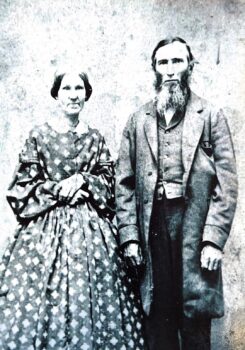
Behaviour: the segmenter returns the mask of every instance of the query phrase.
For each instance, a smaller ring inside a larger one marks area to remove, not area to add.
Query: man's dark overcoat
[[[236,206],[237,192],[237,181],[235,159],[230,132],[225,118],[221,110],[214,109],[208,102],[191,93],[184,118],[184,122],[182,134],[182,161],[184,169],[183,183],[185,202],[185,209],[182,234],[183,312],[188,317],[220,317],[224,314],[221,269],[211,272],[200,268],[200,256],[203,242],[209,241],[223,249],[229,234]],[[145,262],[145,267],[141,282],[141,296],[144,310],[148,314],[150,310],[153,289],[152,278],[151,257],[149,247],[149,231],[158,171],[158,152],[156,103],[151,101],[130,117],[124,130],[118,160],[116,186],[117,214],[120,242],[122,245],[130,241],[136,241],[140,242]]]

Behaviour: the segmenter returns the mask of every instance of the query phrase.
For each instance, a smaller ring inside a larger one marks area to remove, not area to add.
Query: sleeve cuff
[[[223,250],[227,239],[228,237],[228,235],[224,230],[217,226],[213,225],[205,225],[203,235],[203,243],[210,242],[210,243],[215,245],[216,246],[221,250]]]
[[[202,243],[202,247],[211,246],[215,248],[220,250],[221,251],[223,250],[217,245],[212,242],[208,241],[203,241]]]
[[[119,234],[120,246],[124,245],[126,243],[131,242],[129,241],[139,242],[139,237],[138,230],[137,226],[133,225],[127,225],[129,226],[125,226],[119,229]]]

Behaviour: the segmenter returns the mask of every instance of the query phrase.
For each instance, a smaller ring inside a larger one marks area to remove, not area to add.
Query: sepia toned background
[[[150,64],[151,53],[158,41],[170,35],[183,37],[190,45],[197,62],[192,76],[191,87],[196,93],[223,107],[228,118],[235,146],[239,176],[240,192],[239,202],[231,236],[225,248],[223,272],[226,309],[225,318],[213,321],[212,350],[241,350],[245,348],[245,312],[244,297],[245,264],[244,260],[245,244],[245,130],[244,125],[245,95],[245,37],[244,28],[245,0],[98,0],[0,0],[0,173],[0,253],[7,244],[7,237],[13,234],[16,221],[5,200],[5,194],[18,158],[18,154],[29,131],[36,124],[41,124],[56,115],[56,101],[51,98],[49,92],[54,72],[60,65],[72,62],[76,67],[87,70],[93,89],[93,94],[82,113],[83,118],[103,133],[114,157],[116,160],[122,130],[130,113],[149,100],[154,94],[152,83],[154,78]]]

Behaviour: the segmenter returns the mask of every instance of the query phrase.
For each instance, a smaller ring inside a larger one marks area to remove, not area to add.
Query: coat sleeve
[[[213,149],[213,154],[217,180],[215,184],[211,198],[203,235],[203,241],[206,242],[208,241],[216,245],[221,249],[223,249],[229,234],[231,227],[235,211],[238,191],[237,175],[236,170],[235,156],[230,131],[227,122],[222,110],[219,110],[218,112],[212,115],[211,130],[211,142]]]
[[[116,170],[116,209],[120,243],[121,245],[130,241],[139,241],[138,222],[137,218],[136,195],[135,191],[136,179],[136,175],[135,171],[136,165],[136,146],[135,121],[133,115],[129,119],[123,132]]]
[[[88,191],[89,191],[91,197],[90,199],[100,212],[104,215],[112,219],[115,213],[115,184],[114,163],[112,160],[110,153],[106,145],[103,137],[101,137],[99,143],[98,158],[95,167],[89,172],[82,172],[86,182]]]
[[[57,203],[55,192],[55,188],[56,182],[46,179],[37,149],[37,142],[35,137],[33,136],[34,132],[31,132],[29,137],[26,141],[22,151],[19,156],[19,162],[17,166],[11,183],[9,186],[7,194],[7,199],[12,209],[16,216],[18,221],[25,219],[32,219],[46,211]]]

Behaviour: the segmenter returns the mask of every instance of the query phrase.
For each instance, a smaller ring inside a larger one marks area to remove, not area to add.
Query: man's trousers
[[[165,197],[161,200],[155,200],[153,209],[150,232],[150,246],[152,258],[153,276],[153,301],[149,317],[145,315],[145,323],[146,339],[148,344],[149,350],[210,350],[210,335],[211,319],[192,319],[183,316],[182,307],[182,268],[181,237],[182,221],[185,205],[183,198],[167,199]]]

